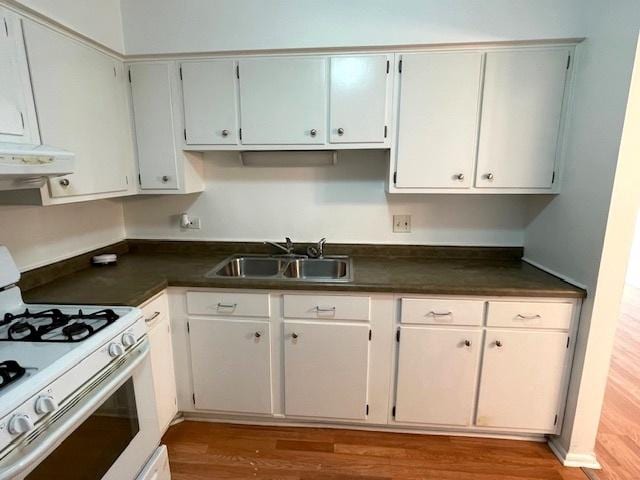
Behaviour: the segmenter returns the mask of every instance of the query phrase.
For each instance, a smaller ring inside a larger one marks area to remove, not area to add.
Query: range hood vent
[[[8,143],[0,143],[0,190],[11,190],[29,188],[38,188],[43,185],[47,177],[57,177],[73,173],[75,162],[75,155],[67,151],[44,145],[39,145]]]

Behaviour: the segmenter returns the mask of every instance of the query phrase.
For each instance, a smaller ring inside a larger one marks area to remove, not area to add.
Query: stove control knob
[[[115,358],[121,356],[124,352],[123,346],[117,343],[111,343],[108,348],[108,352],[111,357]]]
[[[136,342],[135,336],[131,333],[126,333],[122,336],[121,340],[124,347],[128,348],[134,345]]]
[[[8,429],[9,433],[13,435],[17,435],[25,433],[31,431],[34,427],[34,423],[28,415],[24,414],[15,414],[10,420],[8,425]]]
[[[54,411],[58,408],[58,404],[52,396],[48,395],[43,395],[38,397],[35,403],[35,410],[37,414],[44,415],[50,413]]]

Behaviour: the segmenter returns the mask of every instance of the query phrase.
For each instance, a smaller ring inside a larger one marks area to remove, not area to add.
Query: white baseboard
[[[558,437],[548,439],[548,445],[552,451],[564,466],[569,467],[579,467],[593,469],[600,469],[602,468],[596,458],[595,453],[575,453],[567,452],[565,448],[559,443]]]

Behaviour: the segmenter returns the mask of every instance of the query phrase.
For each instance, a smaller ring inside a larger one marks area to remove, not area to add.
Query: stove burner
[[[76,342],[81,341],[96,333],[117,320],[120,316],[111,309],[106,309],[85,314],[80,308],[76,314],[67,314],[56,308],[38,312],[33,312],[28,309],[18,314],[6,313],[0,323],[0,327],[9,325],[4,334],[0,328],[0,341],[60,342]]]
[[[76,341],[85,338],[89,336],[94,332],[93,328],[85,323],[81,322],[77,322],[66,326],[62,329],[62,333],[71,341]]]
[[[18,362],[11,360],[8,361],[0,362],[0,389],[17,380],[22,377],[25,373],[25,369],[18,364]]]

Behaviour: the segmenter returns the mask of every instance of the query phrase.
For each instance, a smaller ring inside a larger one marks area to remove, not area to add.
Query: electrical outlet
[[[201,221],[199,217],[189,217],[189,222],[186,227],[188,229],[201,229]]]
[[[393,233],[411,233],[411,215],[393,215]]]

